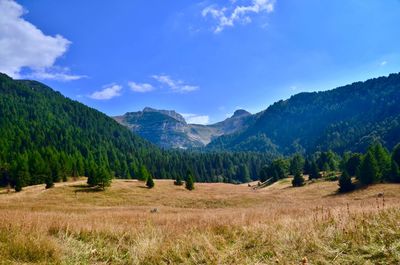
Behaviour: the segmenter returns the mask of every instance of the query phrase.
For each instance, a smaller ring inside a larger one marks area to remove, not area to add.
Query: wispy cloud
[[[19,4],[13,0],[0,0],[0,72],[3,72],[15,78],[21,78],[21,69],[26,68],[33,71],[32,75],[42,79],[50,79],[67,81],[79,79],[80,76],[68,74],[64,72],[57,73],[52,69],[56,60],[66,52],[71,42],[62,36],[58,35],[52,36],[46,35],[34,25],[24,19],[23,16],[27,11]]]
[[[186,93],[194,91],[198,89],[200,87],[196,86],[187,84],[184,82],[180,80],[175,80],[170,77],[171,76],[165,75],[154,75],[151,77],[163,85],[167,86],[172,92],[177,93]]]
[[[380,64],[380,66],[384,66],[389,62],[385,61],[382,61]]]
[[[214,29],[214,33],[218,33],[222,31],[227,27],[233,27],[237,23],[247,24],[252,22],[251,15],[262,13],[269,13],[274,12],[275,0],[253,0],[247,5],[237,5],[236,1],[231,1],[231,6],[227,7],[223,7],[219,8],[214,5],[208,6],[202,10],[202,16],[205,17],[210,16],[218,22]]]
[[[135,92],[142,93],[150,92],[154,90],[154,88],[151,84],[145,83],[141,83],[129,82],[128,85],[131,89],[131,90]]]
[[[104,86],[102,90],[96,91],[90,95],[89,96],[90,98],[98,100],[108,100],[121,95],[122,86],[115,84],[109,84],[111,85]]]
[[[182,114],[182,115],[185,119],[187,123],[192,124],[200,124],[204,125],[209,124],[210,120],[209,116],[205,115],[191,114]]]
[[[26,75],[22,75],[22,78],[32,78],[44,80],[69,81],[71,81],[78,80],[84,78],[85,78],[89,77],[85,75],[79,75],[71,74],[69,68],[64,68],[58,67],[54,66],[56,67],[50,67],[46,69],[38,69],[35,71]]]

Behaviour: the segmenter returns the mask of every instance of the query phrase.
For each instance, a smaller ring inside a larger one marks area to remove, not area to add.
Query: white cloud
[[[202,16],[205,17],[210,16],[217,21],[217,25],[214,30],[215,33],[218,33],[222,31],[227,27],[233,27],[237,21],[238,22],[244,24],[251,23],[252,20],[250,16],[252,14],[264,13],[269,13],[274,12],[275,0],[253,0],[247,5],[242,6],[240,5],[234,5],[237,1],[231,1],[232,6],[228,7],[217,8],[213,5],[209,6],[202,10]]]
[[[143,93],[149,92],[154,90],[154,87],[150,84],[146,83],[138,84],[140,83],[130,82],[128,84],[132,91],[136,92]]]
[[[78,75],[70,74],[70,72],[69,68],[63,68],[54,66],[46,69],[39,69],[29,74],[21,76],[23,78],[29,78],[40,79],[45,80],[45,79],[49,80],[66,81],[71,81],[78,80],[83,78],[87,78],[87,76],[83,75]]]
[[[189,114],[182,114],[182,115],[185,119],[187,123],[192,124],[202,124],[204,125],[209,124],[210,120],[209,116],[205,115]]]
[[[387,61],[382,61],[380,64],[380,66],[385,66],[387,63]]]
[[[98,91],[96,91],[90,95],[89,96],[90,98],[98,100],[108,100],[121,95],[122,86],[116,84],[112,84],[110,85],[104,86],[102,90]]]
[[[34,25],[24,19],[23,16],[27,11],[20,5],[13,0],[0,0],[0,72],[3,72],[15,78],[20,78],[21,69],[28,68],[33,71],[33,75],[47,79],[75,80],[82,76],[70,75],[62,72],[58,74],[53,71],[48,73],[48,69],[54,66],[56,59],[63,55],[67,50],[71,42],[60,35],[50,36],[45,34]]]
[[[170,76],[166,75],[153,75],[152,78],[164,85],[165,85],[170,88],[171,91],[177,93],[185,93],[194,91],[198,89],[198,86],[189,85],[180,80],[173,80]]]

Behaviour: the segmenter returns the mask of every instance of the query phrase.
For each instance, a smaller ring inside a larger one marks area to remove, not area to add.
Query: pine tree
[[[176,180],[174,181],[174,185],[180,186],[183,185],[182,179],[180,175],[181,174],[177,174]]]
[[[48,189],[53,188],[54,186],[53,178],[51,176],[47,176],[49,177],[46,177],[45,184],[46,184],[45,188]]]
[[[268,166],[264,166],[260,171],[259,174],[259,178],[260,182],[265,182],[268,178]]]
[[[361,163],[359,172],[358,173],[358,178],[362,184],[367,185],[378,182],[380,180],[379,177],[379,169],[377,163],[373,154],[371,151],[368,151]]]
[[[146,181],[147,179],[150,175],[147,169],[144,165],[141,165],[138,176],[138,180],[142,181]]]
[[[305,181],[303,176],[301,172],[299,171],[298,170],[295,174],[293,179],[292,182],[293,187],[299,187],[303,186]]]
[[[392,159],[391,168],[390,181],[398,183],[400,182],[400,170],[398,164],[393,160]]]
[[[309,175],[310,175],[311,169],[311,164],[309,160],[310,159],[306,159],[305,161],[303,170],[304,174]]]
[[[348,192],[354,190],[354,185],[352,182],[351,178],[347,172],[348,171],[344,171],[340,177],[339,178],[339,191],[342,192]]]
[[[153,182],[153,177],[150,175],[149,175],[146,182],[146,186],[150,189],[154,187],[155,185],[154,180]]]
[[[321,177],[317,163],[314,160],[311,164],[310,172],[309,176],[309,180],[316,179],[317,179]]]
[[[190,190],[194,190],[194,179],[192,175],[193,174],[188,174],[188,175],[185,181],[185,187],[186,189],[192,191]]]
[[[398,165],[400,166],[400,143],[396,145],[393,150],[392,155],[392,160],[394,160],[397,164]]]
[[[109,171],[103,166],[101,167],[100,167],[95,178],[96,184],[98,186],[102,189],[105,190],[105,188],[110,186],[111,184],[112,177]]]
[[[299,154],[295,154],[290,161],[290,165],[289,168],[290,174],[296,175],[296,172],[300,171],[302,174],[304,166],[304,161],[303,157]]]
[[[354,176],[356,175],[362,160],[360,154],[354,153],[356,154],[352,154],[346,162],[345,164],[345,168],[342,170],[346,170],[350,176]]]
[[[379,179],[384,180],[388,180],[390,177],[391,162],[391,158],[389,153],[386,148],[384,148],[379,142],[370,147],[370,151],[373,153],[378,166],[378,175]]]

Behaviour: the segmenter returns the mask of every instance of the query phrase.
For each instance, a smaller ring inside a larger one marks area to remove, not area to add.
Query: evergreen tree
[[[138,180],[142,181],[146,181],[150,175],[145,165],[141,165],[140,169],[138,173]]]
[[[392,160],[394,160],[397,164],[398,165],[400,166],[400,143],[398,144],[397,144],[393,150],[392,155]]]
[[[297,171],[298,172],[303,172],[304,165],[304,161],[303,157],[299,154],[295,154],[290,161],[290,165],[289,168],[290,174],[295,175]]]
[[[393,160],[392,159],[391,168],[390,181],[397,183],[400,183],[400,172],[398,164]]]
[[[265,182],[268,178],[268,166],[265,166],[260,170],[259,177],[260,182]]]
[[[389,153],[386,148],[384,148],[379,142],[370,147],[370,151],[373,153],[378,166],[378,178],[381,180],[388,180],[390,177],[391,162],[391,158]]]
[[[155,185],[155,183],[154,183],[152,175],[149,175],[146,182],[146,186],[150,189],[154,187]]]
[[[301,172],[299,171],[298,170],[295,174],[293,179],[292,182],[293,187],[299,187],[303,186],[305,181],[303,176]]]
[[[105,188],[110,186],[111,185],[112,177],[110,172],[103,166],[99,168],[97,174],[95,178],[96,184],[98,186],[102,189],[105,190]]]
[[[354,188],[354,183],[353,185],[350,175],[346,172],[348,171],[343,171],[342,175],[339,178],[339,191],[342,192],[348,192],[353,190]]]
[[[191,173],[189,173],[185,181],[185,187],[186,189],[192,191],[190,190],[194,190],[194,178]]]
[[[350,176],[354,176],[356,175],[358,170],[361,163],[361,155],[356,153],[355,154],[351,154],[347,161],[346,162],[343,170],[347,171]]]
[[[242,182],[247,183],[247,182],[251,182],[250,173],[248,168],[247,165],[243,164],[242,164],[239,169],[239,173],[240,175],[238,179],[242,180]]]
[[[45,182],[46,186],[44,187],[47,189],[53,188],[54,186],[53,178],[51,176],[47,176]]]
[[[183,185],[182,179],[180,175],[181,174],[178,174],[175,181],[174,180],[174,185],[180,186]]]
[[[358,172],[358,178],[362,184],[367,185],[380,181],[379,176],[379,170],[378,165],[372,152],[368,151],[361,163],[360,168]]]
[[[311,171],[311,165],[312,167],[311,163],[308,158],[305,160],[303,171],[305,173],[303,174],[310,175]]]
[[[309,180],[316,179],[320,178],[321,177],[317,163],[314,161],[312,161],[311,164],[310,172],[309,176]]]

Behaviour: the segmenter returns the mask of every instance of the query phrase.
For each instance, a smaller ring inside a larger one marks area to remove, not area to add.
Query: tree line
[[[287,177],[293,175],[292,185],[296,187],[305,185],[305,180],[304,175],[308,175],[309,180],[324,178],[332,180],[338,180],[339,187],[339,191],[344,192],[350,191],[354,189],[358,186],[363,186],[383,182],[400,183],[400,172],[399,168],[400,162],[400,144],[397,144],[390,153],[381,143],[377,142],[369,146],[365,153],[358,153],[346,152],[341,156],[332,151],[322,152],[317,152],[308,156],[304,156],[300,154],[296,154],[288,158],[281,158],[273,160],[270,164],[263,167],[260,172],[259,178],[262,183],[268,180],[273,182]],[[353,177],[356,181],[352,181]]]
[[[239,183],[258,178],[258,173],[262,166],[272,160],[270,155],[257,153],[210,153],[163,150],[144,140],[103,113],[67,98],[43,84],[34,81],[14,80],[3,74],[0,75],[0,185],[4,186],[8,185],[19,190],[25,186],[43,183],[51,187],[53,182],[64,181],[69,177],[87,176],[89,180],[89,184],[105,186],[109,183],[111,178],[137,179],[141,177],[144,167],[153,178],[164,179],[175,179],[180,175],[183,179],[189,169],[199,182],[224,182]]]

